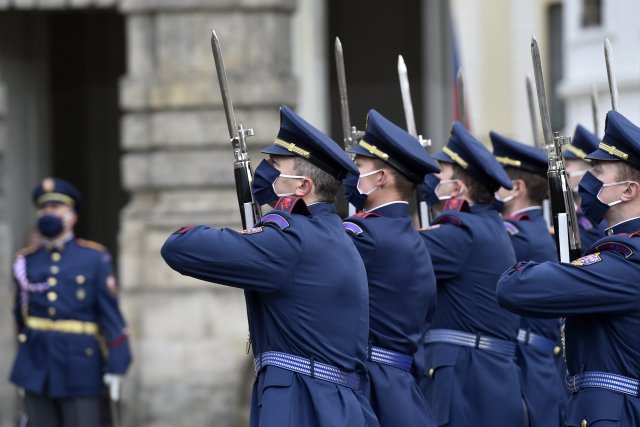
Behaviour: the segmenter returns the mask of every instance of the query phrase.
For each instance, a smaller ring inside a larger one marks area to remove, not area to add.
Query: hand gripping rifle
[[[551,125],[545,90],[540,55],[538,44],[536,39],[532,36],[531,45],[531,51],[540,113],[549,165],[548,170],[548,181],[552,215],[559,258],[561,262],[569,262],[581,256],[581,245],[574,203],[562,155],[562,146],[571,142],[569,137],[561,137],[558,132],[552,134]]]
[[[432,145],[430,139],[425,139],[417,133],[416,123],[415,120],[413,106],[411,98],[407,67],[401,54],[398,57],[398,72],[403,105],[408,133],[417,138],[421,145],[426,149]],[[416,198],[420,212],[418,216],[420,228],[425,227],[431,224],[432,220],[432,214],[426,202],[421,200],[420,193],[420,184],[416,189]]]
[[[351,125],[349,110],[347,90],[346,75],[344,63],[343,49],[339,37],[336,37],[334,47],[339,93],[341,112],[344,146],[345,150],[358,145],[359,141],[364,135],[364,131],[359,131],[356,127]],[[356,209],[353,205],[349,204],[349,214],[350,216],[356,213]],[[347,153],[351,158],[353,155],[347,151]]]
[[[211,45],[214,59],[226,117],[234,158],[233,164],[237,196],[241,215],[242,227],[245,229],[252,227],[258,220],[261,217],[260,206],[254,201],[251,190],[251,185],[253,178],[249,156],[246,143],[247,138],[254,135],[253,129],[244,129],[241,123],[239,126],[236,121],[227,81],[220,44],[217,35],[212,28]]]

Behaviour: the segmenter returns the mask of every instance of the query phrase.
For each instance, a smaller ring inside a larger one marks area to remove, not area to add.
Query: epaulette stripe
[[[107,248],[103,245],[99,243],[90,240],[82,239],[77,239],[77,242],[80,246],[88,248],[93,249],[100,252],[105,252]]]
[[[506,231],[512,236],[519,233],[519,231],[518,227],[511,223],[507,221],[503,221],[503,224]]]
[[[363,229],[355,223],[346,221],[347,222],[343,222],[343,225],[344,229],[351,232],[357,236],[363,233]]]
[[[18,251],[17,254],[19,256],[26,256],[31,254],[35,252],[40,248],[40,244],[34,244],[23,248]]]
[[[450,224],[458,226],[462,225],[462,220],[459,218],[452,216],[444,215],[446,216],[441,216],[436,219],[435,222],[437,224]]]
[[[363,218],[376,217],[380,217],[381,215],[371,212],[360,212],[353,215],[356,217]]]
[[[265,224],[269,223],[274,224],[282,230],[286,229],[290,226],[289,222],[282,216],[278,214],[273,213],[269,213],[260,220],[260,224]]]
[[[585,230],[591,230],[593,227],[593,225],[590,220],[582,216],[581,216],[579,217],[578,218],[578,222],[582,227]]]
[[[633,250],[627,246],[621,243],[617,242],[603,242],[594,248],[599,252],[608,251],[617,252],[628,258],[633,254]]]

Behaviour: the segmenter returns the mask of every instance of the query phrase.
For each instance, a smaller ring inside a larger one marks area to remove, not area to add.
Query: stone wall
[[[209,40],[211,28],[215,28],[221,42],[231,92],[238,122],[255,129],[256,135],[248,141],[256,149],[271,142],[278,128],[278,104],[293,104],[296,97],[295,83],[291,75],[290,42],[290,16],[295,5],[293,0],[233,1],[122,1],[121,10],[127,14],[128,72],[121,84],[123,167],[123,183],[133,197],[121,215],[120,250],[120,278],[123,289],[122,300],[129,320],[136,361],[125,387],[127,425],[164,426],[233,426],[235,420],[245,420],[243,390],[251,360],[245,353],[247,326],[242,292],[185,278],[170,270],[159,257],[159,250],[167,235],[183,224],[206,223],[214,225],[240,227],[233,183],[232,156]],[[261,156],[254,154],[254,166]]]

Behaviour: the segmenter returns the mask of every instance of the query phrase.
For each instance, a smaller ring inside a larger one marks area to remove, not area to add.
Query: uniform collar
[[[53,241],[46,239],[42,238],[42,245],[46,250],[50,252],[55,250],[60,252],[64,251],[65,247],[67,243],[74,239],[74,233],[69,233],[61,238]]]
[[[323,202],[316,202],[308,205],[309,210],[311,211],[312,215],[335,214],[335,206],[333,203]]]
[[[524,208],[510,214],[509,217],[517,217],[521,215],[525,214],[531,218],[537,218],[542,217],[542,207],[540,206],[529,206],[531,207]]]
[[[490,204],[474,204],[470,206],[470,208],[471,212],[475,214],[477,213],[492,212],[497,213]]]
[[[386,203],[369,210],[367,211],[375,213],[384,217],[395,217],[407,215],[409,210],[409,206],[408,202],[404,201],[393,201],[395,202]]]
[[[630,234],[635,232],[640,231],[640,217],[636,217],[621,222],[613,226],[606,228],[605,232],[607,236],[614,234]]]

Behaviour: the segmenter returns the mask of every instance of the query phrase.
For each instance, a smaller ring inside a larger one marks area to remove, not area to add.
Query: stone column
[[[250,359],[245,353],[247,326],[243,294],[238,290],[189,279],[169,270],[159,255],[160,248],[167,236],[181,225],[203,223],[241,228],[233,181],[232,154],[209,41],[211,28],[215,29],[221,41],[229,83],[238,122],[255,129],[256,136],[250,139],[255,167],[261,158],[257,149],[272,142],[278,128],[278,106],[283,103],[293,105],[296,98],[295,82],[291,75],[290,18],[296,0],[173,0],[122,0],[120,8],[127,16],[128,70],[121,82],[123,181],[132,198],[121,216],[119,267],[123,304],[130,328],[135,360],[124,390],[125,403],[123,410],[126,425],[164,426],[230,426],[241,400],[242,378]]]

